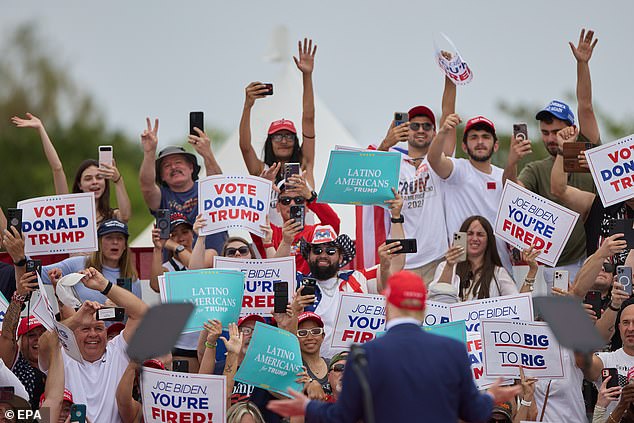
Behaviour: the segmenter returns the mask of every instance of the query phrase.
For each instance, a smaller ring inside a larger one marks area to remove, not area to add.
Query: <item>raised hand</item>
[[[108,284],[109,281],[98,271],[95,268],[91,267],[81,271],[77,273],[84,274],[84,278],[80,281],[88,288],[99,291],[103,291]]]
[[[380,258],[380,264],[386,264],[390,262],[394,254],[403,248],[400,242],[398,241],[387,244],[385,242],[378,247],[377,251]]]
[[[163,250],[167,241],[167,239],[161,239],[160,236],[160,231],[155,224],[152,230],[152,241],[154,246],[158,249]]]
[[[291,304],[291,308],[292,308],[294,315],[298,315],[302,313],[307,306],[314,304],[315,300],[315,295],[302,295],[302,287],[300,287],[295,293],[293,300]]]
[[[618,400],[619,396],[621,393],[622,387],[618,386],[607,388],[607,384],[613,376],[609,376],[604,379],[599,390],[597,401],[596,405],[606,408],[611,402]]]
[[[557,132],[557,141],[560,149],[563,149],[563,144],[569,142],[575,142],[577,138],[578,134],[578,129],[574,126],[569,126],[562,129]]]
[[[404,201],[401,195],[397,191],[393,186],[391,189],[394,195],[394,199],[386,200],[383,202],[388,205],[388,209],[389,209],[391,213],[391,217],[396,218],[400,217]]]
[[[305,176],[303,171],[302,175],[292,175],[286,182],[286,193],[293,194],[297,193],[307,199],[311,198],[312,192],[306,181]]]
[[[610,236],[604,239],[602,243],[597,252],[599,253],[602,258],[606,259],[611,257],[616,254],[622,253],[627,247],[627,241],[623,238],[625,234],[619,233]]]
[[[312,74],[314,67],[314,61],[317,45],[313,45],[312,39],[304,38],[303,45],[301,41],[298,42],[299,58],[293,56],[294,61],[298,69],[304,74]]]
[[[382,145],[386,150],[396,145],[400,142],[404,142],[408,141],[409,135],[409,121],[396,126],[394,121],[392,121],[385,138],[382,143]]]
[[[103,175],[105,179],[107,179],[118,182],[121,176],[121,175],[113,158],[113,162],[112,166],[105,163],[100,163],[99,172]]]
[[[461,119],[458,114],[453,113],[455,114],[450,114],[445,120],[439,132],[443,132],[446,133],[450,131],[455,129],[461,121]]]
[[[529,267],[529,271],[532,270],[537,271],[538,266],[536,260],[540,253],[541,254],[542,250],[535,249],[533,244],[530,247],[523,250],[521,254],[522,260],[527,263]]]
[[[260,229],[264,232],[264,238],[263,236],[262,241],[264,244],[268,244],[272,243],[273,231],[270,225],[270,220],[268,216],[268,214],[265,219],[265,224],[260,225]]]
[[[260,175],[261,178],[267,179],[274,183],[277,175],[281,167],[282,163],[280,162],[274,162],[272,166],[263,169]]]
[[[23,119],[16,116],[12,117],[11,120],[13,124],[20,128],[27,128],[42,129],[43,125],[40,119],[28,112],[26,114],[27,119]]]
[[[56,286],[59,281],[62,277],[63,275],[61,269],[57,268],[52,268],[47,272],[49,279],[51,282],[55,291],[56,287]]]
[[[578,43],[576,48],[572,42],[569,42],[570,47],[574,56],[578,62],[588,62],[591,58],[594,48],[598,41],[598,37],[593,40],[594,34],[594,30],[588,30],[587,34],[585,29],[582,29],[580,35]]]
[[[623,285],[615,281],[612,286],[611,293],[611,303],[614,308],[620,309],[623,302],[631,296],[624,289]]]
[[[141,135],[141,141],[143,148],[144,152],[155,152],[158,145],[158,136],[159,120],[157,117],[155,120],[154,126],[152,126],[150,118],[146,116],[146,121],[147,127]]]
[[[295,236],[301,232],[303,228],[301,222],[297,222],[293,219],[289,219],[283,223],[282,232],[283,237],[283,241],[289,245],[293,243]]]
[[[197,153],[203,156],[211,150],[211,141],[208,135],[199,128],[193,128],[197,135],[188,135],[188,142],[193,146]]]
[[[206,226],[207,224],[206,218],[201,214],[198,214],[198,215],[194,223],[193,228],[194,231],[197,236],[200,235],[200,230]]]
[[[4,230],[3,244],[6,250],[15,263],[19,261],[25,257],[24,248],[25,245],[23,235],[17,231],[15,227],[11,227]]]
[[[245,89],[245,106],[250,107],[254,105],[256,99],[263,98],[267,96],[268,88],[263,83],[259,82],[251,82]]]
[[[209,320],[203,324],[204,328],[207,332],[207,336],[206,341],[210,344],[215,344],[222,332],[222,325],[220,321],[216,319],[212,319],[214,320]]]
[[[239,354],[242,348],[242,340],[243,336],[238,327],[236,323],[229,323],[229,341],[224,337],[219,337],[225,345],[226,349],[228,353]]]
[[[527,139],[523,140],[519,140],[512,135],[510,143],[510,147],[508,157],[508,163],[515,164],[524,157],[532,153],[531,141]]]
[[[20,295],[25,295],[29,294],[38,288],[37,276],[36,272],[25,272],[21,277],[16,287],[16,292]]]
[[[463,253],[465,249],[461,246],[457,245],[452,245],[447,251],[445,255],[446,263],[447,261],[447,266],[452,266],[458,262],[458,260]]]

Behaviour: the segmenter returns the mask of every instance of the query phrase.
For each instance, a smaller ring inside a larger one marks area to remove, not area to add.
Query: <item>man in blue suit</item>
[[[387,301],[386,307],[387,331],[385,335],[363,345],[367,362],[366,374],[372,395],[376,423],[389,423],[415,421],[444,422],[456,422],[460,419],[469,422],[482,422],[488,419],[495,403],[511,400],[522,391],[520,386],[502,387],[497,382],[485,393],[480,393],[474,384],[465,346],[455,340],[426,333],[420,329],[424,314],[426,288],[421,278],[410,272],[404,271],[393,274],[388,280],[388,287],[385,293]],[[306,415],[306,423],[337,422],[354,423],[364,419],[362,390],[358,379],[351,367],[353,359],[349,359],[343,377],[343,390],[336,403],[332,404],[309,400],[306,396],[291,390],[293,399],[268,402],[272,411],[285,416]]]

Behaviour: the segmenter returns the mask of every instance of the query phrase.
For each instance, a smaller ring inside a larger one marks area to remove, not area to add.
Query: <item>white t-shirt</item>
[[[534,399],[537,407],[538,417],[541,415],[543,407],[545,395],[547,390],[549,391],[543,421],[548,422],[587,423],[587,419],[585,411],[585,405],[582,393],[583,372],[577,367],[575,360],[574,353],[570,350],[562,348],[563,363],[564,375],[564,379],[538,379],[535,386]],[[550,389],[547,388],[550,381]]]
[[[628,372],[634,365],[634,356],[629,355],[621,348],[613,352],[599,352],[597,355],[603,363],[603,368],[616,368],[619,376],[619,385],[623,387],[628,384],[627,376]],[[613,401],[608,405],[606,414],[612,413],[616,407],[618,401]],[[593,381],[599,390],[602,383],[602,376],[597,381]]]
[[[417,168],[412,164],[414,163],[409,156],[402,154],[398,191],[404,200],[402,214],[405,220],[403,226],[406,238],[415,238],[417,242],[417,254],[406,254],[406,260],[405,269],[411,269],[420,267],[444,256],[448,248],[444,201],[441,189],[441,179],[432,169],[425,157]]]
[[[488,298],[518,294],[519,291],[515,282],[506,270],[502,267],[496,267],[494,274],[495,278],[490,285]],[[429,287],[430,299],[435,300],[431,297],[437,289],[438,285],[448,285],[443,283],[438,282],[447,263],[446,260],[438,265],[432,282]],[[459,276],[455,274],[455,267],[454,265],[452,281],[451,285],[456,296],[459,297],[460,281]],[[469,292],[464,300],[467,301],[477,299],[477,293]],[[442,290],[445,295],[447,290]]]
[[[115,394],[120,380],[129,364],[129,360],[126,351],[128,345],[121,333],[108,342],[105,353],[100,360],[90,363],[86,361],[79,363],[73,359],[62,349],[65,377],[65,386],[72,392],[74,402],[80,404],[86,404],[87,416],[92,422],[121,422],[116,402]]]
[[[453,170],[449,177],[444,180],[445,185],[442,189],[445,201],[445,210],[448,236],[459,231],[462,224],[469,216],[480,215],[486,218],[492,226],[494,226],[503,190],[503,169],[491,164],[492,172],[489,174],[482,172],[472,165],[469,160],[460,158],[449,158],[453,163]],[[499,254],[503,265],[511,273],[512,267],[509,254],[504,241],[498,239],[496,241]]]
[[[325,337],[320,350],[321,356],[325,358],[329,359],[337,353],[345,350],[345,348],[331,348],[330,346],[334,332],[337,315],[337,311],[342,293],[353,293],[353,290],[346,284],[343,291],[338,290],[342,280],[337,277],[334,277],[327,280],[317,280],[317,284],[321,292],[321,299],[314,311],[317,314],[321,317],[324,324]],[[352,276],[358,281],[364,294],[369,292],[366,279],[360,272],[355,271]]]

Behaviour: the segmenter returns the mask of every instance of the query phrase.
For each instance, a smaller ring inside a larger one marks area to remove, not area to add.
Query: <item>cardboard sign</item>
[[[522,250],[534,244],[536,249],[541,249],[542,253],[538,257],[539,261],[550,266],[555,266],[572,232],[579,215],[575,212],[570,210],[532,192],[512,182],[507,181],[504,188],[497,215],[495,226],[495,235],[507,242]]]
[[[236,228],[243,229],[263,238],[264,234],[259,226],[265,224],[269,210],[272,185],[271,181],[253,176],[214,175],[199,179],[198,190],[199,205],[201,212],[206,219],[207,225],[201,229],[200,234],[205,235],[213,234]]]
[[[469,333],[467,336],[467,352],[471,367],[473,379],[478,389],[481,390],[487,389],[497,381],[498,377],[487,377],[484,370],[483,349],[483,345],[480,333]],[[503,381],[504,385],[512,384],[514,379],[507,379]]]
[[[480,328],[480,321],[483,319],[514,319],[526,321],[533,321],[533,307],[531,293],[524,293],[522,294],[496,297],[492,298],[457,303],[450,305],[450,321],[464,320],[468,334],[474,333],[478,333]]]
[[[456,85],[467,85],[473,78],[473,73],[465,61],[463,60],[454,44],[444,33],[440,33],[440,34],[452,48],[452,56],[450,60],[444,57],[435,42],[434,43],[436,61],[439,66],[445,75],[451,79]]]
[[[143,400],[143,416],[145,422],[152,423],[185,422],[224,423],[226,419],[226,376],[184,373],[179,373],[145,367],[143,367],[141,386]]]
[[[256,322],[255,328],[245,357],[235,376],[235,380],[250,385],[258,387],[289,397],[287,389],[291,388],[301,392],[302,386],[295,382],[298,373],[302,371],[302,358],[298,340],[295,334],[260,322]]]
[[[161,290],[167,303],[177,303],[190,302],[195,305],[195,310],[190,317],[182,333],[197,332],[203,330],[203,324],[209,319],[219,319],[225,329],[229,323],[236,323],[239,317],[244,289],[244,274],[235,270],[213,269],[204,269],[163,273],[165,277]]]
[[[510,320],[482,320],[481,325],[485,370],[486,376],[491,377],[507,376],[519,378],[519,366],[523,367],[526,377],[547,378],[564,378],[563,357],[561,349],[554,336],[545,322],[529,322]]]
[[[458,320],[460,321],[438,324],[431,326],[422,326],[422,329],[427,332],[435,335],[447,337],[453,339],[462,343],[466,345],[467,337],[465,323],[466,322]]]
[[[383,332],[385,329],[385,308],[386,302],[385,297],[381,295],[361,294],[351,294],[341,293],[335,322],[334,333],[331,343],[331,348],[346,348],[355,343],[364,343],[373,339],[377,336],[377,332]]]
[[[609,143],[585,151],[585,153],[594,182],[604,207],[607,207],[634,197],[634,134]]]
[[[25,255],[30,256],[49,254],[91,252],[98,250],[94,192],[35,198],[18,202],[17,207],[23,210],[22,230],[25,241]]]
[[[2,328],[2,324],[3,324],[7,309],[8,309],[9,305],[9,303],[6,299],[2,293],[0,293],[0,331]]]
[[[427,299],[425,310],[425,318],[423,322],[423,326],[431,326],[450,322],[449,304],[431,301]]]
[[[327,170],[317,202],[326,203],[385,206],[384,201],[395,197],[390,188],[398,188],[401,158],[400,153],[372,151],[352,151],[332,150],[330,156]]]
[[[283,281],[288,283],[288,297],[290,302],[293,297],[296,280],[295,260],[293,256],[271,259],[249,260],[214,256],[214,269],[233,269],[241,271],[245,277],[245,287],[240,315],[258,314],[264,316],[271,316],[271,311],[274,306],[274,283]]]
[[[37,277],[38,287],[39,287],[38,291],[32,293],[31,302],[31,311],[48,331],[54,331],[56,327],[56,321],[54,312],[47,294],[47,291],[38,273]]]
[[[83,359],[75,337],[73,331],[69,328],[61,323],[54,321],[54,331],[57,333],[60,344],[66,353],[66,354],[79,363],[83,363]]]

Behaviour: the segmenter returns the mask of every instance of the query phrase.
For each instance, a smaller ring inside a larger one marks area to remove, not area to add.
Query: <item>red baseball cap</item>
[[[107,335],[111,335],[111,334],[116,332],[120,333],[125,327],[125,324],[124,324],[120,322],[116,322],[107,327]]]
[[[409,110],[408,115],[409,120],[410,120],[417,116],[425,116],[429,118],[434,126],[435,128],[436,124],[435,117],[431,109],[425,106],[421,105],[413,107]]]
[[[70,404],[74,404],[72,393],[67,389],[64,389],[63,397],[63,401],[66,401],[72,403]],[[42,393],[40,397],[39,405],[41,407],[46,398],[45,393]]]
[[[240,326],[244,323],[248,321],[258,321],[262,323],[266,323],[265,319],[262,316],[258,315],[252,314],[250,315],[244,316],[239,319],[237,324]]]
[[[22,318],[18,327],[18,337],[19,337],[25,334],[38,327],[43,327],[43,324],[36,319],[32,314],[31,316]]]
[[[390,276],[387,281],[387,288],[384,292],[388,302],[401,309],[414,310],[424,310],[427,291],[422,278],[411,272],[407,271],[400,271]]]
[[[468,120],[465,127],[464,133],[466,134],[474,125],[479,124],[483,124],[488,127],[490,128],[494,135],[495,135],[495,127],[492,121],[483,116],[477,116]]]
[[[280,119],[271,123],[268,131],[268,135],[270,135],[283,130],[287,130],[295,134],[298,133],[293,122],[289,120],[284,119]]]
[[[298,317],[298,324],[299,324],[305,321],[311,320],[317,323],[319,327],[324,327],[324,325],[323,321],[319,315],[313,312],[308,311],[301,313]]]
[[[143,366],[145,367],[163,370],[165,370],[165,366],[164,365],[160,360],[154,359],[148,359],[143,362]]]

